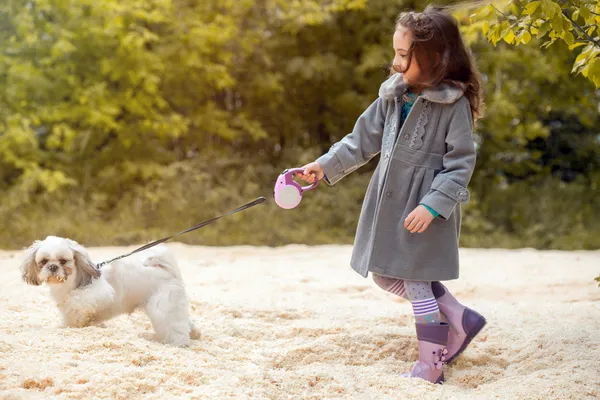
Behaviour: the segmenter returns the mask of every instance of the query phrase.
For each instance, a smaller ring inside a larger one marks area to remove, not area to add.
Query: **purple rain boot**
[[[410,373],[401,375],[404,377],[420,378],[435,384],[439,384],[444,382],[443,366],[447,352],[446,345],[448,338],[449,325],[443,323],[439,325],[433,324],[429,325],[423,324],[416,324],[416,329],[418,342],[419,358],[414,365]]]
[[[436,281],[432,283],[432,289],[440,310],[447,320],[450,325],[447,344],[448,353],[446,357],[446,363],[448,364],[455,360],[467,347],[473,339],[481,330],[486,325],[486,319],[480,314],[458,302],[441,283]]]

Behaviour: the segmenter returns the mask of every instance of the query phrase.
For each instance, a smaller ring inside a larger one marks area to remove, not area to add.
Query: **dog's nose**
[[[58,266],[53,264],[52,264],[48,266],[48,269],[52,272],[54,273],[55,272],[58,270]]]

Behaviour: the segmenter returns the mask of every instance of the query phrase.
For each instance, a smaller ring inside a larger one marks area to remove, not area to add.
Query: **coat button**
[[[404,137],[404,139],[409,139],[410,136],[407,134],[405,134]]]
[[[390,191],[386,192],[386,196],[389,197],[393,196],[392,195],[392,193],[393,192]]]

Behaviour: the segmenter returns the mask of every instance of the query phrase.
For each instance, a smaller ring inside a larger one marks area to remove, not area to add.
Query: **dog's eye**
[[[42,265],[42,266],[46,264],[48,261],[47,259],[43,259],[42,261],[41,259],[40,265]]]
[[[60,262],[61,265],[63,265],[67,263],[67,260],[63,259],[61,259]]]

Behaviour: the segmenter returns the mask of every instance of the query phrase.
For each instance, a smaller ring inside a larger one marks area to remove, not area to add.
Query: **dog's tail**
[[[143,260],[143,265],[150,267],[162,268],[168,272],[177,279],[182,280],[181,272],[178,266],[177,261],[173,253],[164,245],[159,245],[147,250],[148,254]]]

